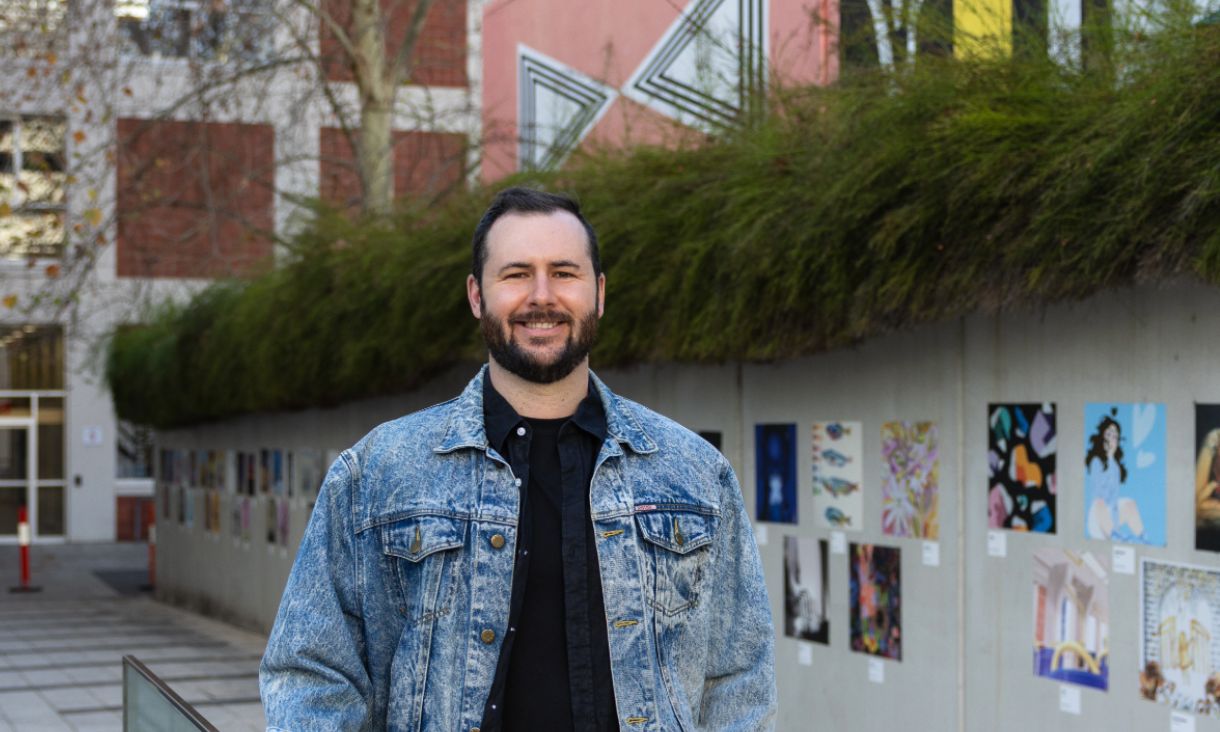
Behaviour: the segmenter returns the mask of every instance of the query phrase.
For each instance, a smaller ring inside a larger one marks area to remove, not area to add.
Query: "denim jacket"
[[[518,483],[505,459],[487,444],[482,405],[484,368],[456,399],[379,426],[339,458],[329,470],[291,572],[261,666],[260,683],[269,731],[349,730],[472,732],[480,724],[507,626],[518,511]],[[706,441],[670,420],[617,395],[593,377],[606,413],[608,433],[598,456],[589,492],[603,589],[619,729],[631,732],[680,732],[773,729],[776,709],[772,620],[760,561],[735,475],[727,461]]]

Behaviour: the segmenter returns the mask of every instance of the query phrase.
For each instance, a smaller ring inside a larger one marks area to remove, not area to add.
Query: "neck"
[[[521,417],[543,419],[557,419],[571,416],[588,393],[589,368],[587,358],[567,376],[553,383],[543,384],[528,381],[506,370],[493,359],[489,359],[488,375],[494,387]]]

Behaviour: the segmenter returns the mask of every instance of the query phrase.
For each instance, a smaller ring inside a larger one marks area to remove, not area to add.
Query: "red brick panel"
[[[120,119],[118,123],[118,219],[117,270],[120,277],[176,277],[209,278],[252,274],[269,261],[274,249],[269,234],[273,229],[274,129],[267,125],[236,124]]]
[[[466,139],[462,134],[395,131],[393,135],[394,153],[394,188],[396,196],[435,196],[445,192],[462,181],[465,173]],[[324,127],[320,131],[320,167],[319,198],[346,208],[359,206],[361,189],[353,151],[341,129]]]
[[[408,83],[429,86],[443,86],[460,87],[467,85],[466,63],[467,55],[466,0],[437,0],[429,11],[412,57],[413,71]],[[353,80],[350,60],[324,22],[320,28],[320,48],[329,81],[344,82]],[[414,8],[414,0],[381,0],[383,10],[388,16],[387,55],[390,59],[396,54],[406,33]],[[351,0],[324,0],[324,7],[341,28],[350,29]]]

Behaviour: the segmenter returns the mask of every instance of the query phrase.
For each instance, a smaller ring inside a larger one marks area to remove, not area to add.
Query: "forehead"
[[[560,210],[548,213],[508,213],[497,219],[488,232],[486,242],[486,263],[494,268],[508,262],[550,261],[560,259],[573,261],[591,266],[588,237],[583,225],[576,216],[567,211]]]

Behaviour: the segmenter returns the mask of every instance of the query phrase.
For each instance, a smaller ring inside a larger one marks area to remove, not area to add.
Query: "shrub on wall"
[[[930,58],[895,73],[855,74],[828,88],[789,89],[777,94],[770,114],[742,129],[676,150],[646,147],[580,154],[561,172],[531,176],[530,183],[578,194],[601,240],[609,286],[595,365],[616,366],[651,360],[698,362],[773,359],[808,354],[900,328],[974,312],[1089,295],[1101,289],[1192,273],[1210,283],[1220,277],[1220,31],[1202,28],[1133,39],[1119,63],[1056,63],[1032,53],[1013,60]],[[408,389],[459,359],[483,357],[464,295],[470,235],[493,190],[476,188],[431,209],[406,209],[390,221],[356,223],[322,210],[293,244],[294,254],[277,270],[247,283],[220,282],[184,306],[164,309],[145,324],[117,330],[110,348],[107,374],[121,417],[165,427],[249,412],[320,405]]]

